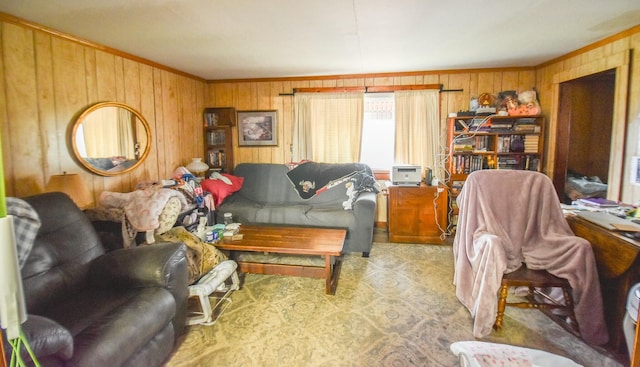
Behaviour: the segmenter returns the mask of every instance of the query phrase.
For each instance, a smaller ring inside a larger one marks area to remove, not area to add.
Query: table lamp
[[[202,177],[204,174],[209,168],[207,164],[202,161],[202,158],[192,158],[192,160],[186,167],[189,171],[193,173],[195,177]]]
[[[93,203],[93,198],[87,187],[79,174],[68,174],[65,172],[61,175],[52,175],[50,178],[48,183],[45,188],[45,192],[62,192],[68,195],[80,209],[85,209]]]

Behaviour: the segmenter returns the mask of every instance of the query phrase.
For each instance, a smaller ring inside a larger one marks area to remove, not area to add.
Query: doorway
[[[609,173],[610,154],[612,146],[612,138],[616,81],[616,68],[560,83],[559,94],[557,134],[557,141],[553,179],[558,195],[564,203],[569,203],[579,197],[591,196],[606,197]]]

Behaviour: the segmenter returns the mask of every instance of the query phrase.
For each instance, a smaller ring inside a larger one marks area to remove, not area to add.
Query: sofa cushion
[[[345,211],[342,207],[336,208],[332,206],[315,206],[306,213],[306,223],[315,226],[328,227],[351,228],[355,228],[355,217],[351,211]]]
[[[296,193],[287,177],[288,167],[283,164],[253,163],[243,163],[236,166],[233,174],[244,178],[243,186],[237,194],[257,203],[262,204],[268,203],[272,204],[299,203],[304,202]]]
[[[266,204],[256,211],[255,217],[256,223],[269,223],[280,224],[301,225],[306,223],[306,213],[311,209],[311,205],[299,204],[280,205],[276,204]]]

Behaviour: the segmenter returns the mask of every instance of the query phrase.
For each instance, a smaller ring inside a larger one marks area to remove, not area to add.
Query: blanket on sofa
[[[497,312],[497,294],[503,274],[517,270],[523,261],[531,269],[545,269],[552,274],[568,280],[573,290],[576,316],[583,339],[590,344],[601,345],[607,342],[608,335],[604,317],[600,286],[594,255],[589,242],[574,235],[564,217],[554,188],[549,178],[540,173],[530,171],[484,170],[470,174],[457,200],[459,208],[459,219],[453,246],[455,270],[453,282],[456,287],[456,297],[467,307],[474,319],[473,334],[477,337],[484,337],[491,332]]]
[[[333,187],[348,181],[353,182],[352,196],[356,197],[359,192],[379,192],[379,186],[372,175],[368,171],[366,165],[358,163],[354,164],[340,164],[309,162],[305,162],[296,166],[287,173],[288,178],[302,199],[309,199]]]

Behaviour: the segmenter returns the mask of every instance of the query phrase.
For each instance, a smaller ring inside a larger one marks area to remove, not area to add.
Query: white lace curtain
[[[310,160],[318,162],[336,163],[359,162],[363,117],[363,106],[364,94],[360,92],[349,92],[347,93],[295,93],[295,118],[292,157],[293,161]]]
[[[394,93],[396,114],[395,153],[395,162],[399,164],[412,164],[419,165],[425,168],[440,169],[438,155],[441,147],[440,140],[439,95],[439,90],[428,89],[425,90],[398,91]]]

